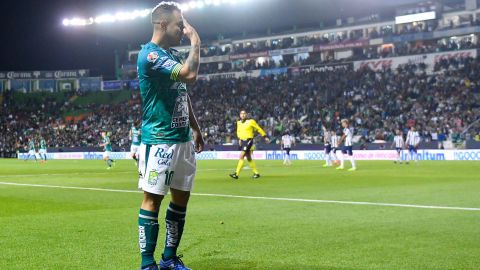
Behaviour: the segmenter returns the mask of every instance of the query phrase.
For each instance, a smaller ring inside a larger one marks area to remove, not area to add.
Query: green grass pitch
[[[444,161],[421,162],[417,165],[398,165],[385,161],[360,161],[356,172],[337,171],[331,168],[325,169],[320,161],[297,161],[290,167],[284,167],[280,161],[256,161],[263,178],[252,180],[250,170],[243,170],[238,181],[233,181],[227,176],[237,164],[233,161],[199,161],[197,178],[187,215],[187,223],[180,250],[186,264],[194,270],[233,269],[333,269],[337,270],[370,269],[404,270],[451,269],[480,269],[480,162],[466,162]],[[143,194],[135,192],[118,192],[114,190],[136,190],[137,175],[133,161],[119,161],[113,170],[107,171],[103,161],[50,161],[44,164],[14,160],[0,160],[0,265],[0,269],[139,269],[139,250],[137,240],[137,215]],[[336,202],[275,200],[252,198],[203,196],[207,194],[217,194],[275,198],[284,198],[460,207],[477,209],[445,209],[379,205],[343,204]],[[161,229],[156,257],[160,256],[163,246],[164,230]],[[84,187],[110,190],[63,189],[58,186]],[[162,206],[160,215],[164,216],[167,197]],[[28,185],[16,186],[5,183],[20,183]],[[44,185],[57,187],[31,186]]]

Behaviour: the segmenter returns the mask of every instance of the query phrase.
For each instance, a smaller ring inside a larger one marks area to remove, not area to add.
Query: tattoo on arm
[[[200,60],[199,52],[200,48],[201,47],[197,44],[194,45],[193,44],[188,57],[186,60],[186,65],[187,63],[190,72],[194,72],[197,73],[199,68]]]

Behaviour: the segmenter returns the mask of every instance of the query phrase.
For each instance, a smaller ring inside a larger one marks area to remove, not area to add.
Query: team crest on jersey
[[[148,184],[152,186],[155,186],[157,184],[158,178],[158,172],[154,171],[150,171],[148,179]]]
[[[157,52],[153,51],[155,52],[150,52],[147,56],[147,61],[152,62],[152,63],[156,61],[157,60],[159,56]]]

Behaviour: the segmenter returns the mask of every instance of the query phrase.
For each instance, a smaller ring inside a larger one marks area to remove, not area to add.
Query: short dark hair
[[[181,9],[179,4],[175,2],[167,1],[162,1],[156,6],[152,9],[151,18],[152,25],[153,24],[159,24],[161,20],[173,13],[174,11],[178,11],[181,12]]]

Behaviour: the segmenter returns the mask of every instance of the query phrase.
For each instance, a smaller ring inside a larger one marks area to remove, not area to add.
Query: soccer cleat
[[[404,163],[407,165],[409,165],[409,162]]]
[[[257,179],[260,178],[260,174],[257,173],[252,176],[253,179]]]
[[[337,167],[336,170],[344,170],[344,167]]]
[[[105,168],[108,170],[109,170],[112,168],[110,167]]]
[[[324,163],[323,167],[331,167],[333,165],[325,164]]]
[[[160,270],[191,270],[191,269],[185,266],[181,259],[182,255],[180,255],[168,260],[164,260],[162,255],[162,258],[159,264],[159,266]]]
[[[238,179],[240,177],[235,173],[231,173],[233,174],[229,174],[230,177],[234,179]]]
[[[347,170],[349,171],[356,171],[356,168],[351,168],[349,169]]]
[[[159,270],[157,265],[155,264],[151,264],[153,265],[146,266],[142,268],[139,269],[141,270]]]

